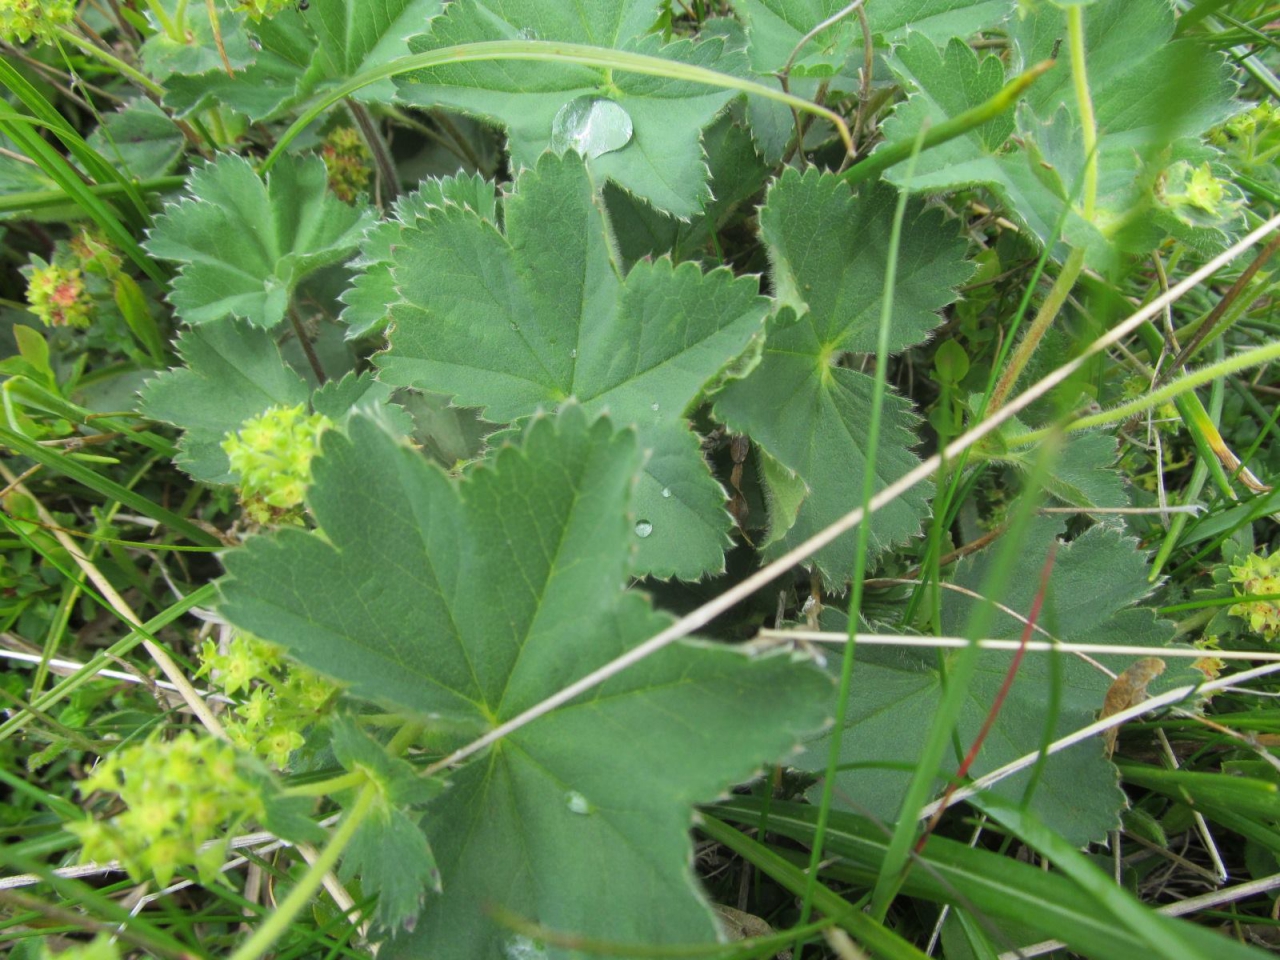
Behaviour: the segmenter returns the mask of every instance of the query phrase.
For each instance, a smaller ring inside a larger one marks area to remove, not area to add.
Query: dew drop
[[[653,529],[653,525],[650,521],[642,519],[636,522],[634,530],[637,536],[643,539],[651,535]]]
[[[594,808],[584,795],[576,791],[570,791],[565,796],[566,803],[569,810],[573,813],[583,815],[587,815],[594,812]]]
[[[559,154],[571,149],[588,159],[621,149],[629,143],[633,136],[633,122],[626,110],[614,100],[584,95],[564,105],[553,118],[550,147]]]
[[[544,960],[548,956],[546,948],[540,943],[528,937],[518,934],[503,945],[503,952],[507,960]]]
[[[661,492],[662,498],[670,498],[672,495],[672,490],[668,487],[664,487]]]

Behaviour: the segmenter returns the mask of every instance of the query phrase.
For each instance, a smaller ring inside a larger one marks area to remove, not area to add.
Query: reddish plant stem
[[[1056,542],[1050,548],[1041,571],[1040,580],[1020,638],[1020,644],[1011,661],[1001,686],[992,703],[984,722],[946,791],[939,805],[916,844],[914,853],[919,854],[949,805],[949,800],[976,759],[986,738],[990,732],[1012,687],[1043,604],[1056,555]]]

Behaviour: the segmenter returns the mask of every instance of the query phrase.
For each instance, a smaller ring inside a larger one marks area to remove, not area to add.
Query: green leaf
[[[187,114],[215,100],[228,105],[256,121],[272,117],[326,89],[409,53],[408,38],[425,30],[430,19],[440,12],[441,0],[310,0],[305,10],[294,6],[245,28],[258,49],[253,63],[229,78],[219,62],[208,65],[200,75],[172,77],[166,85],[166,103]],[[392,102],[396,91],[389,80],[369,85],[352,96],[371,102]]]
[[[378,785],[378,796],[366,820],[362,821],[344,854],[339,876],[343,881],[359,876],[362,892],[379,897],[374,919],[378,927],[388,931],[417,916],[428,892],[437,893],[441,890],[440,874],[430,845],[420,825],[421,813],[405,809],[427,804],[445,788],[439,779],[421,777],[416,768],[404,760],[389,756],[384,746],[369,738],[350,720],[338,717],[332,724],[332,747],[336,758],[348,770],[360,770]]]
[[[362,268],[351,287],[340,297],[345,306],[339,320],[348,324],[347,339],[352,340],[383,329],[388,320],[390,306],[399,299],[391,272],[392,247],[397,243],[403,226],[416,226],[418,218],[428,211],[451,203],[469,209],[483,219],[498,223],[496,186],[477,174],[472,176],[463,175],[423,181],[415,192],[399,196],[393,206],[393,217],[372,226],[361,242],[361,252],[351,265]]]
[[[370,220],[368,209],[344,204],[328,193],[326,168],[320,158],[290,159],[276,165],[264,183],[247,160],[233,155],[224,155],[194,170],[188,182],[186,196],[158,217],[145,246],[152,255],[184,264],[172,284],[170,300],[181,319],[194,325],[230,316],[242,318],[259,327],[272,328],[284,318],[294,288],[309,274],[349,257]]]
[[[486,418],[506,424],[575,397],[591,412],[608,411],[617,422],[636,425],[641,445],[651,451],[634,498],[638,571],[688,579],[721,569],[730,526],[723,490],[711,475],[686,418],[705,386],[758,335],[767,305],[752,278],[736,279],[723,268],[704,275],[690,262],[675,266],[667,259],[637,264],[624,277],[611,240],[609,226],[582,159],[545,154],[536,167],[521,174],[504,206],[505,232],[473,210],[450,204],[426,209],[396,240],[390,271],[402,301],[392,307],[393,326],[389,350],[377,358],[382,381],[449,394],[458,404],[484,408]]]
[[[87,143],[107,159],[116,163],[124,174],[135,179],[150,179],[171,171],[182,154],[185,144],[183,135],[168,116],[149,99],[140,98],[128,103],[118,111],[105,116],[102,123],[87,139]]]
[[[842,742],[842,763],[859,765],[841,772],[838,793],[863,812],[895,817],[910,770],[890,769],[910,762],[927,737],[942,691],[937,656],[869,649],[859,651],[848,723]],[[1145,557],[1133,541],[1110,526],[1098,525],[1058,548],[1039,625],[1059,640],[1161,647],[1171,642],[1174,627],[1146,610],[1128,608],[1151,592]],[[1118,813],[1125,803],[1113,767],[1104,757],[1101,740],[1096,739],[1050,756],[1031,798],[1031,809],[1076,846],[1096,840],[1118,825]],[[1050,718],[1046,710],[1054,677],[1048,653],[1027,652],[997,719],[969,774],[974,778],[1039,748]],[[1081,659],[1062,654],[1059,714],[1051,732],[1051,740],[1094,721],[1113,678]],[[1016,577],[998,601],[1024,617],[1030,610],[1046,555],[1061,530],[1061,520],[1046,516],[1035,521],[1028,532]],[[1006,675],[1012,654],[983,652],[957,728],[958,743],[967,751],[987,716]],[[942,596],[942,632],[960,636],[977,600],[948,589]],[[982,590],[995,547],[960,563],[954,582],[969,591]],[[989,637],[1018,639],[1025,624],[998,610]],[[1030,771],[1003,780],[993,788],[996,795],[1021,801]],[[824,767],[829,747],[825,737],[811,744],[801,765],[814,769]],[[1185,672],[1171,668],[1151,690],[1188,682]],[[1118,674],[1134,657],[1095,657]],[[952,755],[942,776],[953,772],[959,760]]]
[[[715,401],[715,415],[735,432],[746,433],[784,467],[797,474],[810,490],[793,527],[779,539],[772,533],[770,553],[780,554],[830,524],[860,502],[873,378],[839,362],[849,353],[873,352],[883,293],[883,279],[895,200],[890,190],[867,191],[857,198],[831,174],[789,170],[771,188],[760,214],[761,233],[769,251],[775,294],[784,309],[771,321],[761,362],[747,378],[730,383]],[[938,320],[935,312],[955,298],[954,287],[970,275],[961,244],[936,213],[909,212],[901,245],[890,349],[898,352],[924,339]],[[876,467],[880,488],[914,468],[914,417],[909,402],[889,392]],[[877,552],[916,534],[927,509],[928,488],[919,486],[874,515],[873,542]],[[815,554],[815,564],[829,582],[842,582],[853,568],[853,536],[847,535]]]
[[[866,3],[865,11],[878,47],[901,42],[910,33],[940,41],[952,37],[965,37],[1004,21],[1011,9],[1006,0],[896,0],[886,3]],[[771,81],[782,71],[801,40],[813,29],[849,6],[845,0],[733,0],[733,5],[746,25],[751,68],[761,81]],[[814,36],[798,51],[792,69],[792,91],[812,99],[820,83],[828,83],[833,91],[852,92],[860,89],[859,72],[863,58],[863,37],[857,16],[851,13]],[[783,105],[752,99],[748,105],[752,126],[766,157],[773,161],[780,159],[795,130],[792,115]]]
[[[1088,247],[1095,263],[1127,231],[1126,246],[1144,250],[1161,239],[1129,222],[1149,201],[1157,174],[1189,149],[1188,141],[1234,112],[1231,82],[1223,59],[1192,40],[1170,41],[1175,24],[1172,9],[1162,0],[1102,0],[1084,12],[1088,81],[1098,123],[1099,187],[1095,223],[1087,223],[1077,209],[1085,157],[1070,69],[1065,57],[1031,87],[1016,117],[1019,147],[1009,140],[1014,126],[1006,115],[922,154],[914,170],[910,189],[930,192],[986,183],[1004,200],[1008,213],[1043,244],[1049,240],[1064,204],[1077,197],[1064,229],[1069,244]],[[916,91],[883,126],[886,142],[912,137],[922,124],[938,124],[989,98],[1004,83],[1003,67],[995,56],[983,59],[958,39],[939,52],[925,36],[912,36],[888,58],[891,68]],[[1062,10],[1042,3],[1010,21],[1009,32],[1015,52],[1014,71],[1052,58],[1065,29]],[[902,167],[886,174],[891,181],[902,182]]]
[[[1050,471],[1046,472],[1042,481],[1047,492],[1065,504],[1081,507],[1125,507],[1130,505],[1124,478],[1115,466],[1119,453],[1117,438],[1107,432],[1095,431],[1071,435],[1064,440]],[[1031,473],[1036,456],[1031,447],[1016,447],[990,453],[991,459],[1010,464],[1024,473]],[[1012,439],[1028,430],[1017,418],[1011,418],[1000,432],[1001,438]]]
[[[175,74],[202,74],[226,70],[218,48],[206,3],[185,5],[186,29],[181,41],[170,37],[152,10],[147,10],[147,16],[155,32],[141,45],[140,54],[145,72],[157,81],[165,82]],[[218,25],[227,59],[235,70],[241,70],[253,62],[255,53],[250,44],[245,28],[246,14],[219,4]],[[176,13],[179,0],[159,0],[170,18]]]
[[[338,424],[359,412],[369,413],[381,417],[384,424],[399,435],[408,435],[414,430],[413,420],[403,408],[392,402],[393,390],[388,386],[375,380],[372,372],[357,373],[352,371],[339,380],[331,380],[315,391],[311,398],[311,407],[314,412],[323,414]]]
[[[606,108],[618,124],[624,114],[631,121],[632,135],[607,152],[588,151],[591,174],[601,183],[608,179],[659,209],[687,219],[709,198],[706,165],[698,136],[737,94],[681,80],[562,63],[494,61],[444,66],[409,73],[397,80],[400,99],[424,106],[444,106],[491,119],[506,128],[514,167],[531,167],[552,143],[558,117],[570,102],[605,100],[616,105]],[[567,5],[558,0],[457,0],[433,23],[429,34],[410,42],[414,53],[470,42],[525,39],[569,42],[626,50],[740,75],[747,65],[741,52],[728,50],[720,38],[697,43],[683,39],[663,46],[657,37],[643,36],[656,20],[659,4],[652,0],[598,0],[588,5]]]
[[[703,203],[701,213],[690,222],[662,213],[614,184],[606,185],[604,194],[620,251],[627,263],[669,252],[674,260],[695,259],[709,246],[718,247],[717,231],[728,222],[741,207],[759,192],[770,172],[747,129],[735,121],[731,113],[726,113],[704,132],[702,140],[711,177],[710,185],[714,198]],[[707,257],[717,263],[721,257]]]
[[[185,331],[175,346],[188,366],[170,370],[148,381],[142,389],[139,410],[144,416],[178,425],[184,431],[176,463],[195,479],[212,483],[229,483],[234,479],[221,443],[228,431],[240,428],[244,421],[276,405],[295,406],[306,401],[311,391],[305,381],[284,362],[270,334],[239,321],[222,319]]]
[[[635,438],[571,405],[555,417],[536,417],[519,446],[509,446],[458,482],[362,416],[325,436],[309,500],[319,533],[290,529],[257,538],[228,556],[223,612],[233,623],[289,648],[300,660],[349,684],[350,692],[427,718],[441,716],[477,734],[511,718],[670,624],[641,594],[624,591],[631,537],[626,504],[640,457]],[[498,956],[512,935],[485,915],[489,903],[555,929],[614,940],[671,943],[714,942],[717,928],[689,873],[689,804],[712,796],[790,748],[797,736],[821,723],[829,684],[822,674],[778,656],[754,660],[729,647],[686,641],[663,650],[518,730],[453,773],[450,789],[428,806],[425,820],[442,874],[443,894],[430,898],[415,925],[383,945],[383,957],[472,958]]]

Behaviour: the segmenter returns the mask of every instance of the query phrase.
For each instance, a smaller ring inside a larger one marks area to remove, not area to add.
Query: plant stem
[[[352,98],[347,98],[346,105],[348,110],[373,158],[382,187],[383,194],[381,198],[384,204],[389,204],[400,195],[400,186],[399,177],[388,145],[375,120],[364,105]]]
[[[135,68],[106,50],[62,26],[58,26],[55,31],[58,37],[72,44],[84,52],[106,64],[130,79],[149,92],[161,97],[165,93],[164,89]]]
[[[1054,61],[1044,61],[1030,68],[1010,81],[988,100],[945,121],[929,127],[925,132],[920,150],[924,151],[962,135],[996,117],[1014,105],[1032,83],[1054,65]],[[849,184],[856,184],[877,176],[885,170],[908,159],[915,147],[915,136],[881,146],[869,157],[848,169],[842,176]]]
[[[1080,275],[1084,265],[1084,250],[1076,248],[1070,253],[1060,273],[997,383],[987,408],[987,412],[994,412],[1001,407],[1016,384],[1019,377],[1049,327],[1056,318]]]
[[[317,380],[320,385],[325,384],[328,379],[320,360],[304,328],[295,308],[291,306],[287,312],[296,336]]]
[[[580,44],[530,40],[497,40],[456,45],[402,57],[360,74],[328,92],[299,115],[278,141],[261,166],[262,174],[269,170],[298,135],[328,108],[372,83],[410,72],[448,64],[493,61],[521,61],[567,63],[678,80],[760,96],[825,118],[834,124],[847,151],[852,148],[851,134],[844,119],[834,111],[757,82],[711,69],[653,56]]]
[[[252,935],[232,955],[230,960],[258,960],[289,928],[294,920],[307,906],[329,872],[336,866],[343,852],[370,811],[378,795],[378,786],[369,781],[361,790],[355,802],[333,832],[328,843],[315,861],[286,897],[254,931]]]
[[[1280,358],[1280,342],[1274,342],[1244,352],[1192,372],[1146,395],[1104,411],[1077,419],[1063,428],[1068,434],[1119,422],[1172,400],[1215,379],[1233,374]],[[1052,427],[1021,434],[1009,440],[1010,447],[1023,447],[1037,442],[1053,432]]]
[[[1088,82],[1083,21],[1083,5],[1073,5],[1066,9],[1069,49],[1073,84],[1081,125],[1082,143],[1085,159],[1082,211],[1085,219],[1092,222],[1095,216],[1098,180],[1097,141],[1097,125]]]

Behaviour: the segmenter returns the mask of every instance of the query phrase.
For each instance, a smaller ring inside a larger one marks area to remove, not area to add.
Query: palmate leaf
[[[857,505],[861,499],[873,381],[869,376],[839,363],[847,353],[868,353],[875,349],[895,199],[888,190],[868,191],[857,197],[831,174],[789,170],[771,188],[760,214],[761,232],[769,251],[775,295],[784,308],[771,322],[760,365],[745,379],[729,383],[715,401],[714,415],[736,432],[745,433],[809,488],[792,528],[771,531],[769,552],[779,553],[812,535]],[[938,320],[935,312],[955,298],[954,287],[970,275],[961,244],[936,213],[910,213],[901,244],[890,348],[896,352],[923,340]],[[885,408],[876,469],[882,487],[912,469],[918,462],[911,450],[915,420],[907,401],[890,392]],[[928,490],[920,486],[879,511],[873,519],[873,541],[878,551],[916,534],[927,509]],[[815,564],[829,581],[843,582],[853,567],[853,537],[847,534],[815,555]]]
[[[651,451],[634,498],[637,571],[689,579],[721,569],[731,523],[723,491],[704,462],[685,415],[707,384],[760,333],[767,306],[753,278],[735,278],[723,268],[704,274],[691,262],[674,266],[668,259],[639,263],[623,276],[601,203],[582,160],[570,152],[562,158],[546,153],[535,169],[522,172],[504,206],[505,232],[468,205],[424,206],[412,225],[403,227],[391,253],[391,274],[402,301],[394,305],[390,350],[376,358],[383,382],[451,395],[458,404],[482,408],[487,419],[505,424],[575,397],[591,412],[608,411],[617,423],[635,424],[642,447]]]
[[[1087,7],[1084,17],[1088,79],[1098,125],[1099,185],[1095,223],[1087,223],[1078,211],[1085,153],[1067,56],[1032,86],[1016,115],[1017,145],[1009,139],[1015,128],[1008,117],[999,118],[923,154],[913,172],[910,189],[931,192],[976,184],[988,184],[1005,202],[1008,212],[1043,243],[1048,241],[1063,207],[1075,199],[1064,229],[1069,244],[1087,248],[1094,263],[1106,255],[1110,240],[1132,249],[1145,250],[1162,239],[1135,224],[1133,214],[1149,201],[1158,172],[1182,157],[1201,160],[1210,153],[1192,139],[1231,114],[1233,86],[1223,57],[1189,40],[1171,41],[1175,16],[1164,0],[1102,0]],[[939,52],[927,36],[911,34],[889,59],[890,66],[915,92],[884,125],[886,141],[912,137],[922,124],[936,124],[986,100],[1004,83],[1004,68],[995,56],[983,59],[958,39]],[[1051,58],[1065,31],[1062,9],[1053,4],[1041,4],[1010,21],[1008,30],[1015,54],[1014,71]],[[899,167],[886,175],[899,184],[906,173]]]
[[[569,405],[558,416],[534,418],[520,445],[505,447],[459,482],[363,417],[325,436],[309,499],[320,533],[286,529],[228,554],[223,612],[234,624],[288,648],[308,665],[345,681],[351,693],[477,734],[525,710],[669,624],[640,594],[623,590],[631,544],[628,498],[641,457],[634,435]],[[782,657],[752,659],[731,648],[690,641],[666,649],[513,733],[451,775],[451,788],[427,805],[424,820],[441,873],[443,894],[429,897],[417,922],[382,947],[381,957],[500,957],[513,936],[484,913],[491,904],[555,929],[619,941],[670,943],[711,941],[715,923],[690,874],[690,803],[714,796],[821,724],[831,686],[820,672]]]
[[[186,114],[217,100],[257,121],[278,115],[312,95],[408,53],[408,38],[426,30],[429,20],[440,12],[441,0],[310,0],[304,11],[301,5],[283,10],[267,20],[246,24],[244,29],[257,48],[253,63],[229,77],[218,62],[204,67],[204,72],[172,77],[166,84],[165,103]],[[396,93],[390,80],[382,80],[353,94],[358,99],[375,102],[390,102]]]
[[[196,169],[188,180],[186,196],[158,217],[145,245],[152,256],[182,263],[169,297],[180,319],[194,325],[230,316],[242,318],[259,327],[272,328],[284,318],[293,291],[300,281],[318,269],[342,261],[353,253],[371,217],[367,207],[346,205],[328,192],[326,167],[319,158],[285,159],[271,170],[264,183],[247,160],[235,155],[224,155]]]
[[[856,765],[840,773],[837,794],[857,812],[894,819],[911,772],[908,768],[926,740],[942,691],[936,656],[867,649],[859,652],[848,723],[842,741],[842,765]],[[1146,559],[1134,541],[1113,527],[1098,524],[1068,544],[1059,544],[1039,625],[1061,641],[1149,645],[1155,653],[1173,639],[1173,625],[1147,610],[1130,608],[1150,592]],[[969,775],[976,777],[1039,748],[1050,722],[1052,740],[1094,721],[1112,678],[1079,658],[1062,654],[1059,716],[1054,720],[1047,713],[1054,676],[1047,653],[1026,653],[1007,699]],[[1104,757],[1101,739],[1095,739],[1050,757],[1031,795],[1031,809],[1076,846],[1097,840],[1116,825],[1125,801],[1114,768]],[[1061,518],[1043,517],[1030,525],[1012,582],[998,601],[1024,617],[1030,610],[1047,552],[1062,530]],[[982,725],[1005,678],[1012,654],[983,653],[957,728],[958,742],[966,751]],[[962,636],[977,600],[949,590],[942,596],[943,634]],[[960,564],[954,583],[971,591],[981,591],[998,545]],[[1007,613],[997,612],[990,637],[1018,639],[1025,624]],[[996,785],[998,795],[1020,801],[1031,775],[1026,771]],[[830,744],[825,736],[811,744],[800,765],[824,769]],[[1184,670],[1171,667],[1151,689],[1190,682]],[[1133,656],[1094,658],[1118,673],[1134,661]],[[958,760],[949,754],[945,774],[954,771]]]
[[[589,151],[591,173],[601,183],[608,179],[660,209],[685,218],[692,216],[710,196],[699,135],[737,94],[689,82],[563,63],[496,61],[442,66],[407,74],[397,80],[400,99],[425,106],[442,105],[496,121],[507,130],[513,165],[532,167],[544,149],[570,145],[554,132],[571,114],[558,115],[574,100],[580,108],[595,100],[611,103],[610,112],[631,121],[632,135],[610,141],[623,144],[600,154]],[[695,43],[684,39],[663,46],[658,37],[644,36],[654,24],[661,4],[656,0],[595,0],[591,3],[566,4],[561,0],[456,0],[432,25],[430,33],[410,42],[414,52],[473,42],[527,39],[570,42],[643,53],[734,74],[746,71],[742,52],[727,50],[721,38]]]

